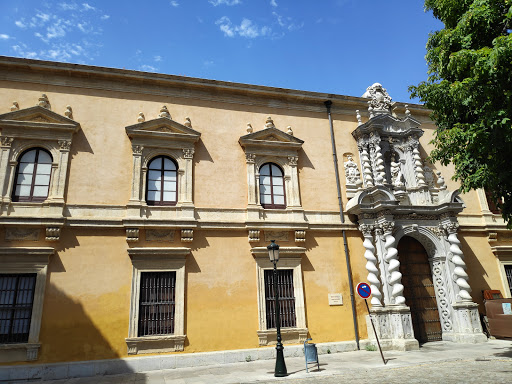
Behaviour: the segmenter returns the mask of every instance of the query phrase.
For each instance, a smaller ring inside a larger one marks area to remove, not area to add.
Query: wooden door
[[[432,279],[432,274],[427,253],[421,243],[411,237],[405,236],[400,241],[398,245],[398,255],[400,263],[400,271],[402,274],[402,283],[404,286],[404,296],[406,300],[406,304],[410,307],[413,326],[415,337],[420,343],[431,341],[438,341],[442,339],[442,333],[434,286]]]

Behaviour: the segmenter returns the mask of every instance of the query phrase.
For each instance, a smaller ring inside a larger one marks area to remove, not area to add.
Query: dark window
[[[277,283],[279,298],[280,320],[280,327],[296,327],[295,300],[293,282],[293,270],[277,270]],[[266,312],[267,329],[271,329],[276,328],[276,317],[275,294],[273,280],[273,270],[264,270],[265,288]]]
[[[509,287],[511,295],[512,297],[512,265],[504,265],[506,277],[508,282]]]
[[[284,185],[283,171],[276,164],[270,163],[266,163],[260,169],[260,178],[259,182],[260,192],[260,199],[261,205],[265,208],[286,208]]]
[[[141,272],[139,308],[138,336],[159,335],[174,334],[174,328],[176,272]]]
[[[177,201],[177,164],[171,159],[164,156],[159,156],[150,161],[148,168],[146,201],[150,205],[176,205]]]
[[[13,201],[44,201],[48,196],[52,163],[52,157],[48,152],[39,148],[26,151],[20,156],[17,167],[16,172],[15,186],[12,197]]]
[[[32,312],[34,293],[36,281],[36,274],[0,274],[0,343],[24,343],[28,342]]]

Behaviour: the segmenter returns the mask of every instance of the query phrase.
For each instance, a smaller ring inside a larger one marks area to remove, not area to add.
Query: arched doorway
[[[400,241],[397,248],[400,265],[400,271],[402,274],[402,283],[404,287],[404,296],[407,304],[411,310],[411,316],[415,337],[420,343],[442,340],[442,331],[433,281],[431,269],[428,259],[428,255],[425,249],[420,242],[410,236],[405,236]]]

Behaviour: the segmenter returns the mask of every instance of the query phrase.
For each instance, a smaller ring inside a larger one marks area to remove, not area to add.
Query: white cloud
[[[170,1],[170,5],[174,7],[178,7],[179,5],[179,3],[178,2],[173,0],[174,1]]]
[[[213,5],[214,6],[223,5],[232,6],[236,5],[241,4],[241,0],[209,0],[209,3]]]
[[[110,15],[107,15],[105,14],[101,16],[100,19],[102,20],[106,20],[110,18]]]
[[[50,19],[50,15],[43,13],[39,13],[35,15],[37,16],[35,17],[37,17],[42,21],[40,22],[45,23],[49,21]]]
[[[272,7],[277,7],[278,5],[276,1],[275,0],[271,0],[270,3]]]
[[[162,61],[162,57],[158,55],[154,56],[154,61],[156,62],[160,62]]]
[[[87,11],[92,10],[96,10],[96,8],[92,6],[87,3],[83,3],[82,5],[84,10]]]
[[[219,25],[220,30],[228,37],[233,37],[238,34],[239,36],[253,39],[254,38],[266,36],[271,34],[271,28],[267,26],[259,27],[250,20],[246,18],[243,19],[239,26],[233,25],[231,21],[226,15],[216,21],[216,25]]]
[[[23,19],[21,20],[19,20],[15,22],[15,25],[20,28],[24,28],[23,29],[27,27],[22,20],[25,20]]]
[[[206,67],[210,67],[214,65],[214,61],[212,60],[207,60],[203,62],[203,65]]]
[[[0,40],[7,40],[11,37],[9,35],[5,34],[0,34]]]
[[[144,64],[139,67],[140,69],[140,70],[148,72],[156,72],[159,70],[155,67],[154,67],[150,65]]]
[[[61,9],[66,10],[76,10],[78,7],[79,6],[75,3],[60,3],[59,6]]]
[[[280,27],[281,27],[288,30],[289,31],[300,29],[304,26],[303,22],[299,24],[295,23],[291,17],[284,17],[275,12],[272,12],[272,13]]]

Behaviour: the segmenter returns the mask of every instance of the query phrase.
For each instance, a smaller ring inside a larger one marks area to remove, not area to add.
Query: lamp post
[[[273,283],[275,295],[276,326],[277,335],[276,354],[276,362],[274,376],[279,377],[287,376],[287,371],[283,351],[284,348],[281,341],[280,322],[280,317],[279,296],[277,282],[277,263],[279,260],[279,245],[275,243],[275,240],[271,240],[271,244],[267,247],[269,254],[270,261],[272,262],[274,267],[273,274]]]

